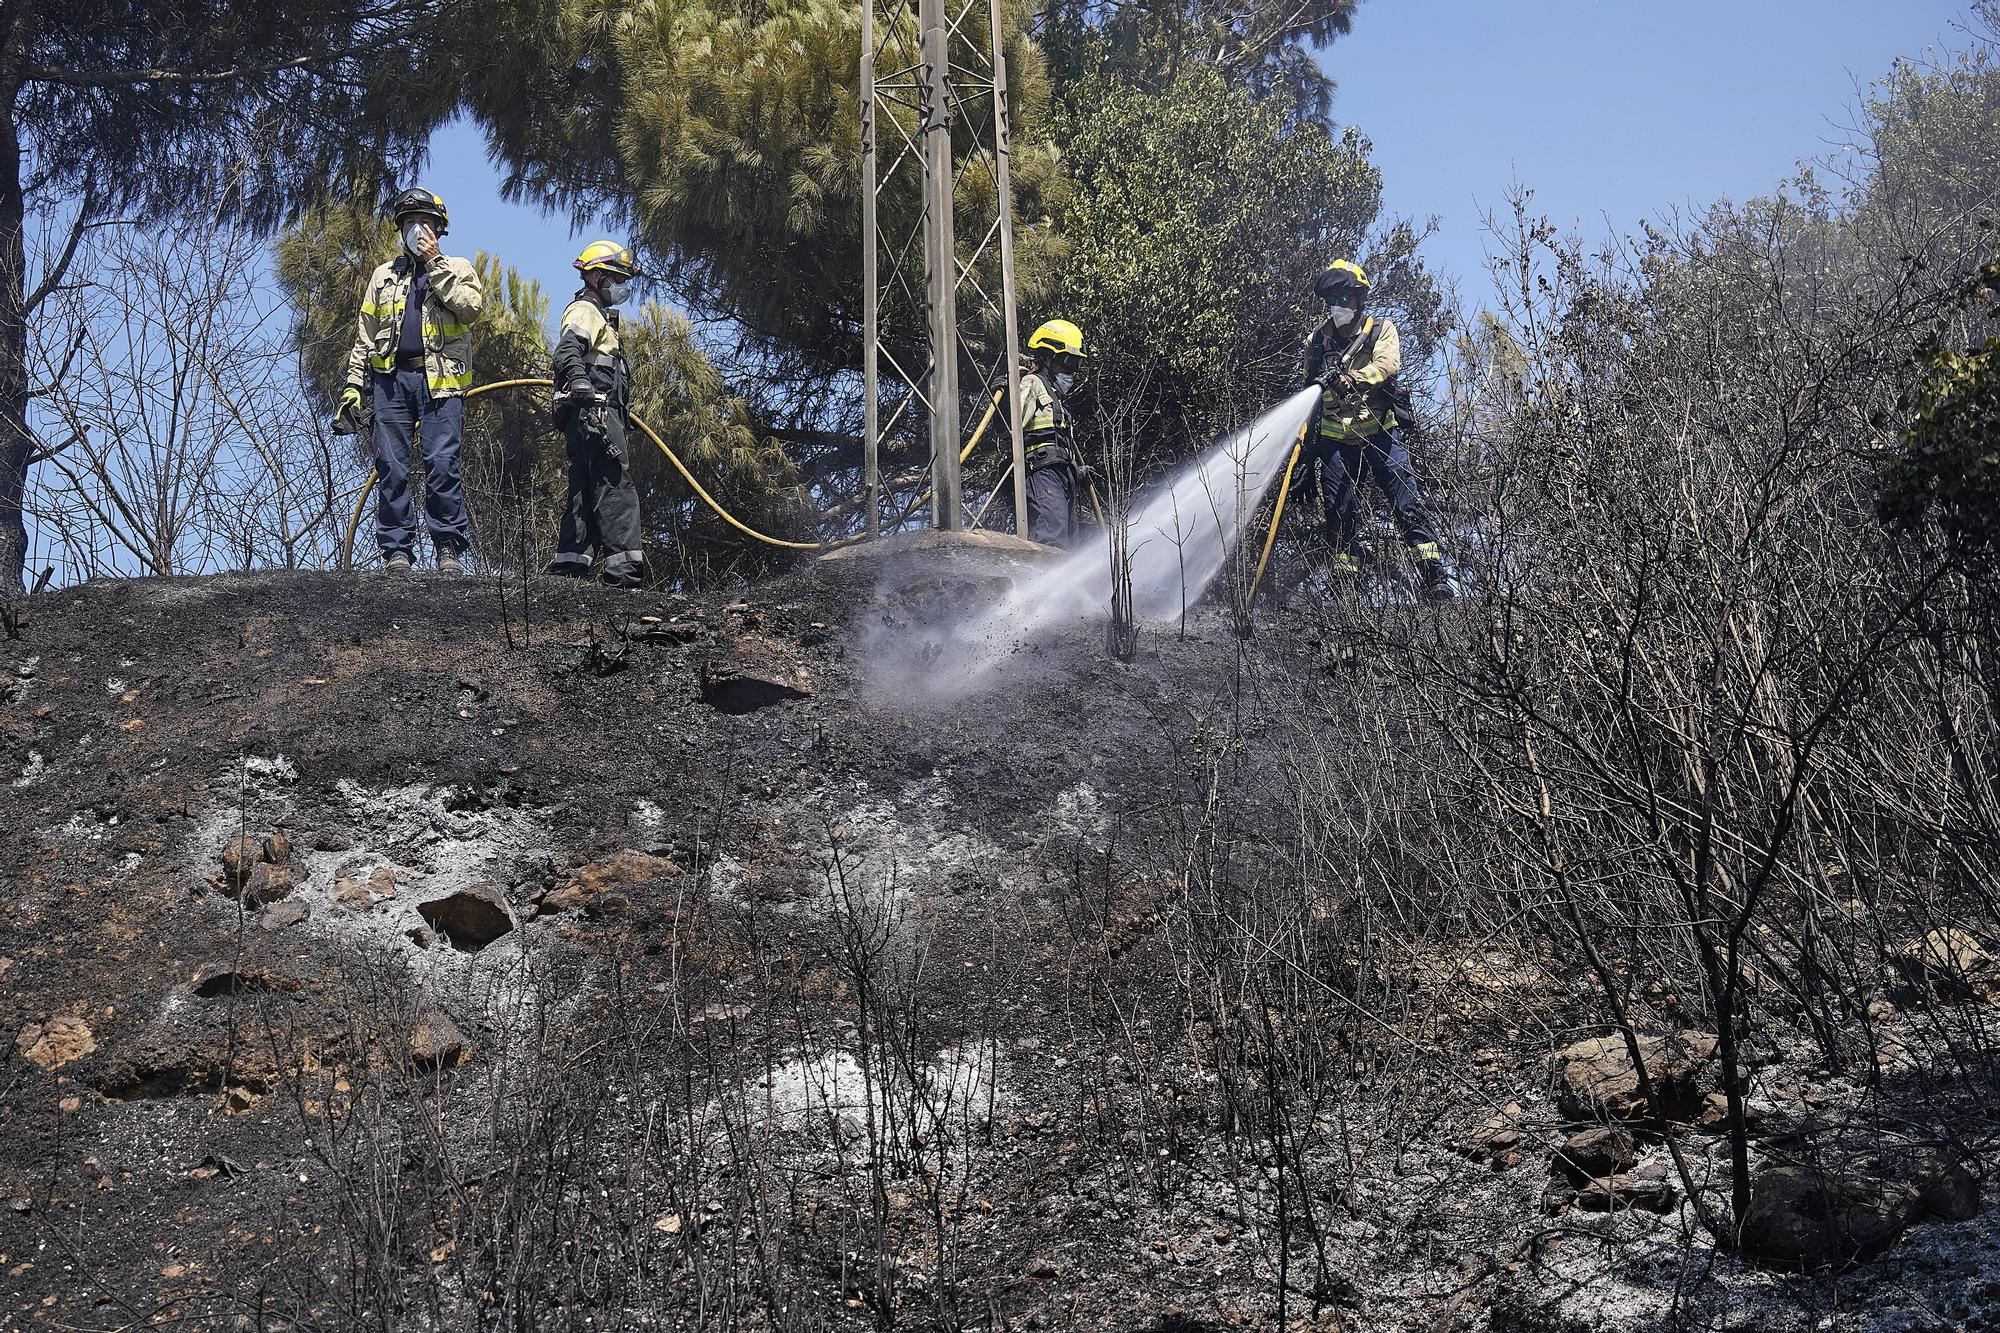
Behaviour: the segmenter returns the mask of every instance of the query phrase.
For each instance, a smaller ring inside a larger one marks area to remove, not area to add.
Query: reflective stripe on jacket
[[[483,292],[478,274],[467,260],[440,254],[425,270],[429,285],[422,309],[421,329],[428,386],[433,397],[461,396],[471,385],[470,332],[483,307]],[[406,254],[377,267],[364,291],[346,375],[348,385],[364,387],[369,372],[390,373],[395,369],[397,343],[413,284],[414,260]]]
[[[1395,379],[1401,367],[1400,336],[1392,321],[1367,316],[1352,340],[1341,341],[1328,321],[1315,330],[1307,344],[1306,371],[1309,378],[1317,379],[1336,363],[1363,387],[1358,393],[1344,394],[1333,386],[1322,390],[1319,434],[1330,439],[1358,439],[1378,434],[1399,424],[1395,409]]]
[[[1024,450],[1029,453],[1052,446],[1070,449],[1073,443],[1073,420],[1066,406],[1053,393],[1037,372],[1027,371],[1021,375],[1020,384]]]

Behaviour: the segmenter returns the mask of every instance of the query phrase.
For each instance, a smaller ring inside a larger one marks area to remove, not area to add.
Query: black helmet
[[[1351,260],[1341,259],[1334,262],[1325,269],[1315,282],[1315,293],[1329,305],[1359,310],[1365,303],[1371,284],[1362,268]]]
[[[449,230],[448,212],[442,199],[434,193],[420,187],[413,187],[403,191],[393,200],[389,211],[393,221],[400,227],[404,217],[411,215],[421,215],[435,217],[438,222],[437,231],[440,236]]]

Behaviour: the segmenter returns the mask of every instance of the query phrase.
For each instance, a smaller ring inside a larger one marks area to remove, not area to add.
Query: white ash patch
[[[1075,838],[1100,841],[1110,832],[1110,821],[1100,793],[1087,782],[1080,782],[1056,795],[1048,816],[1054,827]]]
[[[431,787],[422,783],[372,790],[351,779],[340,779],[334,788],[356,816],[355,841],[370,847],[377,857],[393,867],[404,867],[398,882],[416,884],[424,897],[495,878],[494,867],[547,845],[545,831],[533,816],[508,806],[468,812],[449,809],[454,792],[450,786]]]
[[[906,1137],[913,1132],[926,1139],[961,1137],[966,1129],[980,1127],[1003,1104],[994,1046],[987,1044],[946,1047],[907,1076],[901,1062],[884,1056],[871,1074],[854,1053],[843,1048],[802,1054],[771,1067],[762,1079],[747,1083],[735,1093],[747,1123],[772,1131],[824,1137],[832,1148],[866,1138],[871,1114],[878,1133]]]
[[[649,799],[641,799],[635,802],[627,821],[629,827],[637,831],[652,833],[657,832],[664,824],[664,811],[657,803]]]
[[[45,778],[48,766],[44,755],[38,750],[31,750],[20,774],[11,781],[14,788],[26,788],[34,785]]]
[[[743,906],[748,902],[745,890],[747,871],[742,862],[733,856],[718,855],[707,864],[705,880],[707,891],[711,902],[731,906]]]
[[[284,755],[267,757],[261,756],[246,756],[242,761],[243,771],[254,781],[267,788],[292,785],[298,781],[298,772],[292,760]]]
[[[286,756],[247,756],[220,776],[213,788],[234,798],[203,813],[184,837],[182,854],[189,869],[204,880],[219,872],[219,856],[224,845],[241,835],[258,837],[289,820],[296,807],[295,789],[298,779],[297,767]]]
[[[122,694],[127,689],[127,681],[121,677],[107,679],[106,686],[107,693],[114,696]]]
[[[981,831],[956,826],[953,817],[959,811],[943,781],[934,777],[910,783],[890,802],[862,786],[819,790],[803,802],[812,818],[794,820],[795,826],[822,829],[822,836],[810,850],[819,867],[823,888],[805,902],[817,907],[843,903],[854,908],[900,910],[915,895],[938,897],[997,890],[1015,875],[1017,862]]]

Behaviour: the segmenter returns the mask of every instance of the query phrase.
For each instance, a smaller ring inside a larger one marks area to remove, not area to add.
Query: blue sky
[[[1639,218],[1768,192],[1799,163],[1847,141],[1862,88],[1886,72],[1897,55],[1920,58],[1926,46],[1963,47],[1964,0],[1374,0],[1363,0],[1349,35],[1324,50],[1321,63],[1338,82],[1334,116],[1367,132],[1385,179],[1385,213],[1437,219],[1441,230],[1424,249],[1433,266],[1460,279],[1467,302],[1477,306],[1486,291],[1482,213],[1501,209],[1512,181],[1535,189],[1534,208],[1560,226],[1592,236],[1633,230]]]
[[[1799,163],[1844,141],[1860,91],[1900,55],[1921,56],[1926,45],[1960,46],[1961,0],[1363,0],[1351,35],[1327,47],[1322,61],[1339,83],[1334,115],[1363,129],[1373,140],[1389,214],[1438,219],[1441,229],[1424,250],[1433,267],[1457,278],[1475,307],[1485,294],[1483,211],[1500,207],[1511,181],[1534,187],[1536,207],[1562,226],[1630,231],[1640,217],[1768,192]],[[491,249],[542,283],[556,315],[575,286],[570,259],[602,229],[504,202],[478,130],[461,121],[438,134],[423,182],[446,197],[455,219],[449,250]]]
[[[483,135],[473,124],[461,119],[432,137],[430,162],[418,180],[444,198],[452,216],[452,229],[444,245],[447,251],[469,256],[478,249],[496,253],[527,277],[538,280],[550,302],[550,320],[552,324],[579,284],[572,262],[587,243],[608,234],[598,222],[573,230],[567,217],[544,213],[532,207],[508,203],[500,198],[501,173],[488,162]]]

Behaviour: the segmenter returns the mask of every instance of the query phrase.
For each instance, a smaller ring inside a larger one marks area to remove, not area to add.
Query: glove
[[[1079,462],[1073,464],[1074,472],[1074,484],[1079,491],[1086,490],[1098,480],[1099,474],[1095,468],[1088,464]]]
[[[580,378],[570,382],[563,394],[578,426],[587,435],[601,440],[608,432],[609,404],[607,397],[586,379]]]
[[[363,400],[361,390],[358,386],[348,385],[342,394],[334,418],[335,433],[349,434],[359,433],[362,418]]]

